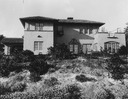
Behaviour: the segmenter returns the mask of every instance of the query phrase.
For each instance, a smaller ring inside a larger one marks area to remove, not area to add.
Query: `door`
[[[91,44],[83,44],[83,49],[82,49],[84,54],[90,54],[91,52]]]

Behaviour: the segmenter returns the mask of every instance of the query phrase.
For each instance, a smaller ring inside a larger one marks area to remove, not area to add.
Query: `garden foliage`
[[[48,48],[48,53],[52,58],[53,59],[67,59],[72,57],[70,56],[72,56],[70,51],[67,46],[68,45],[62,44],[58,45],[57,45],[53,47]]]
[[[119,80],[123,79],[125,73],[127,73],[127,68],[122,64],[125,64],[125,62],[120,58],[118,54],[114,54],[110,59],[111,60],[106,61],[108,62],[108,66],[105,68],[111,73],[112,77],[113,78],[117,80]]]

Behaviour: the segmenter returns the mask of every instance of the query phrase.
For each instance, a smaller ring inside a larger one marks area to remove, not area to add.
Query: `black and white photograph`
[[[128,0],[0,0],[0,99],[128,99],[128,10]]]

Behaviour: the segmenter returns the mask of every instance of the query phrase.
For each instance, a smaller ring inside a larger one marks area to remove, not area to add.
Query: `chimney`
[[[73,17],[69,17],[66,19],[70,20],[73,20]]]

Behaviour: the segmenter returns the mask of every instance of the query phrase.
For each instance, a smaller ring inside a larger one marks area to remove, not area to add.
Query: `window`
[[[38,50],[42,50],[43,48],[43,41],[35,41],[34,44],[34,51]]]
[[[31,30],[35,30],[35,25],[36,24],[32,23],[31,22],[29,30],[30,29]]]
[[[84,29],[82,28],[80,28],[80,34],[83,34],[84,33]]]
[[[76,39],[72,39],[69,43],[69,47],[70,51],[74,53],[74,54],[78,54],[79,50],[79,44],[77,40]]]
[[[43,29],[43,23],[40,23],[40,28],[39,26],[41,32]]]
[[[90,54],[91,52],[91,44],[83,44],[83,49],[82,49],[84,54]]]
[[[117,52],[119,48],[119,43],[117,42],[112,41],[104,43],[104,49],[109,53],[117,53]]]
[[[88,28],[85,28],[84,30],[84,34],[88,34]]]
[[[89,34],[92,34],[93,32],[93,28],[90,28],[89,30]]]
[[[40,25],[41,24],[37,23],[35,25],[35,30],[38,31],[40,30]]]
[[[44,27],[43,23],[29,23],[27,24],[26,25],[26,30],[30,30],[41,31],[43,30],[43,25]]]

